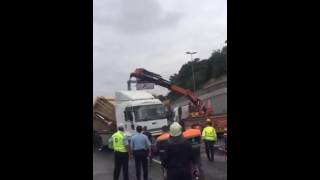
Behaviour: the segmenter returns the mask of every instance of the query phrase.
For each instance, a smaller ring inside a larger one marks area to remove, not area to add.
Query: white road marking
[[[154,159],[152,159],[152,161],[158,164],[160,164],[162,163],[158,160]]]

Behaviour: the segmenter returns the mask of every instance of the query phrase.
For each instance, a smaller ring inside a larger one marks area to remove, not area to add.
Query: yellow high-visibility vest
[[[114,151],[123,152],[127,152],[127,150],[124,142],[125,138],[124,132],[120,131],[118,131],[112,135],[113,145],[113,147]]]
[[[205,128],[204,127],[202,134],[202,136],[204,140],[215,141],[217,140],[217,136],[216,132],[214,128],[210,126],[209,126]]]

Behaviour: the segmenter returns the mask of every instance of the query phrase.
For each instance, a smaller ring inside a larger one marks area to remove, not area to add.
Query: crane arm
[[[166,88],[173,92],[186,97],[196,106],[198,111],[201,112],[206,112],[206,109],[202,101],[198,97],[193,94],[191,90],[187,89],[181,87],[171,83],[167,80],[163,79],[160,75],[154,73],[146,70],[142,68],[137,68],[134,72],[130,74],[130,78],[128,82],[130,82],[130,80],[133,76],[134,77],[139,80],[147,82],[153,83]]]

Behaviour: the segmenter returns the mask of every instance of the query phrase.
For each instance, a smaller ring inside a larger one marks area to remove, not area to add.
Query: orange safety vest
[[[183,132],[183,137],[186,138],[191,138],[201,136],[201,131],[198,129],[189,129]],[[157,138],[157,142],[158,141],[168,140],[170,138],[170,134],[169,133],[165,133],[161,135]]]
[[[157,139],[157,141],[169,140],[168,139],[170,138],[170,134],[168,133],[164,133],[160,135]]]
[[[186,130],[184,133],[183,131],[183,135],[185,138],[189,138],[201,136],[201,131],[198,129],[190,129]]]
[[[189,141],[191,144],[193,149],[194,148],[200,148],[201,140],[200,141],[201,137],[201,131],[198,129],[189,129],[183,132],[183,137]],[[198,138],[198,140],[195,139]]]

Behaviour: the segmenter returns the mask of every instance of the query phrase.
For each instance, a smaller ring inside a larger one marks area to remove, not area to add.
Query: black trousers
[[[114,170],[113,179],[114,180],[118,180],[120,173],[122,167],[123,169],[123,180],[129,180],[128,173],[128,152],[115,152]]]
[[[146,180],[148,179],[148,151],[146,150],[134,150],[133,153],[135,160],[136,175],[136,179],[139,180],[141,179],[141,167],[142,165],[143,173],[143,179]]]
[[[215,141],[204,140],[205,146],[207,157],[209,161],[214,161],[214,145]]]
[[[201,155],[200,151],[200,147],[196,148],[193,148],[192,151],[194,157],[196,161],[196,163],[200,168],[202,164],[201,161],[201,156],[199,155]]]
[[[150,166],[152,164],[153,154],[152,150],[151,149],[150,156],[146,159],[148,159]],[[148,155],[149,154],[149,150],[147,150]]]
[[[168,168],[167,171],[167,180],[192,180],[191,168]]]

